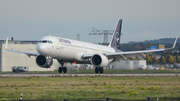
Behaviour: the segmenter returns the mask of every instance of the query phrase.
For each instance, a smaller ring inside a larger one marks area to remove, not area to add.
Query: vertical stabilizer
[[[113,34],[113,36],[109,45],[109,47],[113,47],[114,48],[119,49],[120,43],[121,31],[122,23],[122,19],[119,19],[117,25]]]

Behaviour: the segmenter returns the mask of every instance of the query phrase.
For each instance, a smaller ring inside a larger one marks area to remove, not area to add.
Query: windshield
[[[50,40],[41,40],[37,43],[48,43],[52,44],[54,43]]]

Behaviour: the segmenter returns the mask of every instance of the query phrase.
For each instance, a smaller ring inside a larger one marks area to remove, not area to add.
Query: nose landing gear
[[[58,73],[63,73],[61,72],[67,73],[67,68],[65,67],[63,67],[64,63],[64,61],[62,60],[57,59],[57,60],[61,65],[62,67],[59,67],[58,71],[60,72]]]
[[[63,73],[61,72],[67,73],[67,68],[65,67],[59,67],[59,73]]]

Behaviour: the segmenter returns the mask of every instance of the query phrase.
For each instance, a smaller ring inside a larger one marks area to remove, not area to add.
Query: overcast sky
[[[123,35],[121,38],[121,43],[125,43],[131,41],[142,41],[146,40],[162,38],[166,38],[180,36],[180,0],[0,0],[0,39],[3,40],[7,37],[13,37],[17,40],[38,40],[44,36],[50,35],[69,38],[72,39],[76,39],[78,33],[82,39],[80,40],[90,42],[103,42],[103,36],[87,36],[91,31],[93,27],[100,30],[114,30],[118,19],[123,19],[122,31]]]

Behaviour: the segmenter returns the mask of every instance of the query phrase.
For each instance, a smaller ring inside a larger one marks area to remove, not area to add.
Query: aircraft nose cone
[[[42,44],[37,44],[36,49],[39,54],[44,55],[46,54],[46,46]]]

